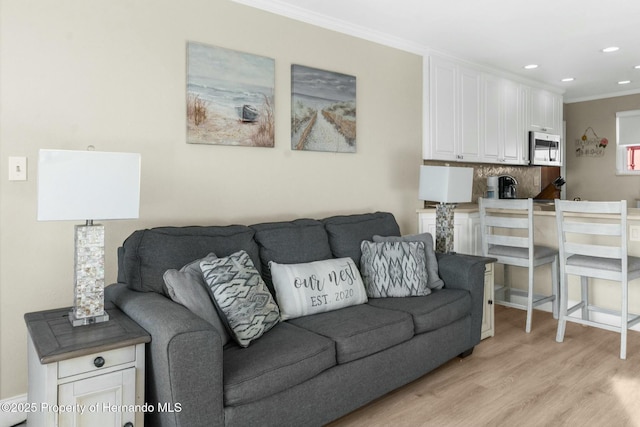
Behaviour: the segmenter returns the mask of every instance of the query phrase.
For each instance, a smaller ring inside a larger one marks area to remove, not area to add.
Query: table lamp
[[[104,309],[104,225],[94,224],[92,220],[133,219],[139,217],[140,173],[141,161],[140,154],[91,151],[51,150],[39,150],[38,171],[38,221],[69,220],[86,220],[85,225],[75,225],[75,247],[74,302],[69,317],[72,326],[78,326],[107,321],[110,317]]]
[[[461,203],[470,202],[472,196],[473,168],[442,166],[420,166],[419,200],[440,202],[436,207],[436,251],[444,253],[452,252],[454,244],[454,213],[455,203]]]

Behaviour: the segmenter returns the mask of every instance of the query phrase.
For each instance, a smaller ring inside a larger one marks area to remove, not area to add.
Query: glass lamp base
[[[441,204],[436,205],[436,244],[435,251],[441,253],[449,253],[454,251],[454,211],[455,205],[451,204],[439,203]]]
[[[104,227],[100,225],[86,224],[88,225],[76,225],[75,230],[75,270],[74,301],[73,308],[69,315],[69,320],[74,327],[107,321],[109,317],[104,308]]]
[[[109,320],[109,316],[106,311],[101,315],[96,316],[79,318],[75,316],[74,310],[70,310],[68,317],[70,322],[73,326],[82,326],[97,323],[105,322]]]

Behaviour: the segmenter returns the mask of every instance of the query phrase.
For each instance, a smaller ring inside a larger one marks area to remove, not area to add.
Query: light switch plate
[[[8,169],[9,181],[27,181],[27,157],[9,157],[9,164]]]
[[[629,227],[630,237],[630,241],[640,241],[640,226],[636,225],[633,225]]]

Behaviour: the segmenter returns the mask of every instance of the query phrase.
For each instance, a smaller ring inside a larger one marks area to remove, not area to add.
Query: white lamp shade
[[[472,197],[473,168],[443,166],[421,166],[420,172],[419,199],[427,201],[435,201],[445,203],[461,203],[470,202]]]
[[[619,146],[640,145],[640,110],[634,110],[630,111],[616,112],[617,138],[617,143]]]
[[[126,153],[60,150],[40,150],[38,165],[38,220],[93,220],[130,219],[139,217],[140,179],[141,158],[139,153]]]

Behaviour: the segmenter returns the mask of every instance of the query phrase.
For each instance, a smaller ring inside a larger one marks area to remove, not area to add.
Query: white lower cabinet
[[[135,403],[135,380],[136,372],[135,368],[129,368],[120,371],[88,378],[86,379],[60,385],[58,389],[58,399],[61,406],[77,408],[95,408],[101,410],[93,410],[65,412],[61,413],[59,419],[60,425],[101,427],[126,426],[129,422],[133,427],[135,413],[127,413],[119,408],[134,407]]]
[[[25,318],[29,332],[28,339],[28,358],[29,378],[28,401],[29,406],[28,425],[43,427],[140,427],[144,426],[145,344],[151,339],[146,332],[117,309],[113,308],[109,310],[111,318],[108,322],[84,326],[72,327],[66,316],[68,309],[54,310],[26,314]]]
[[[480,256],[482,254],[481,247],[480,221],[478,212],[454,212],[454,251],[458,253]],[[485,294],[481,338],[483,339],[489,337],[494,336],[494,307],[493,303],[494,295],[494,264],[486,264],[485,269],[485,283],[484,290]],[[435,243],[436,216],[435,209],[420,209],[418,212],[418,229],[419,233],[427,232],[432,234]]]
[[[482,322],[481,339],[483,339],[494,336],[494,307],[493,303],[494,297],[494,263],[490,263],[485,265],[484,295],[484,306]]]

